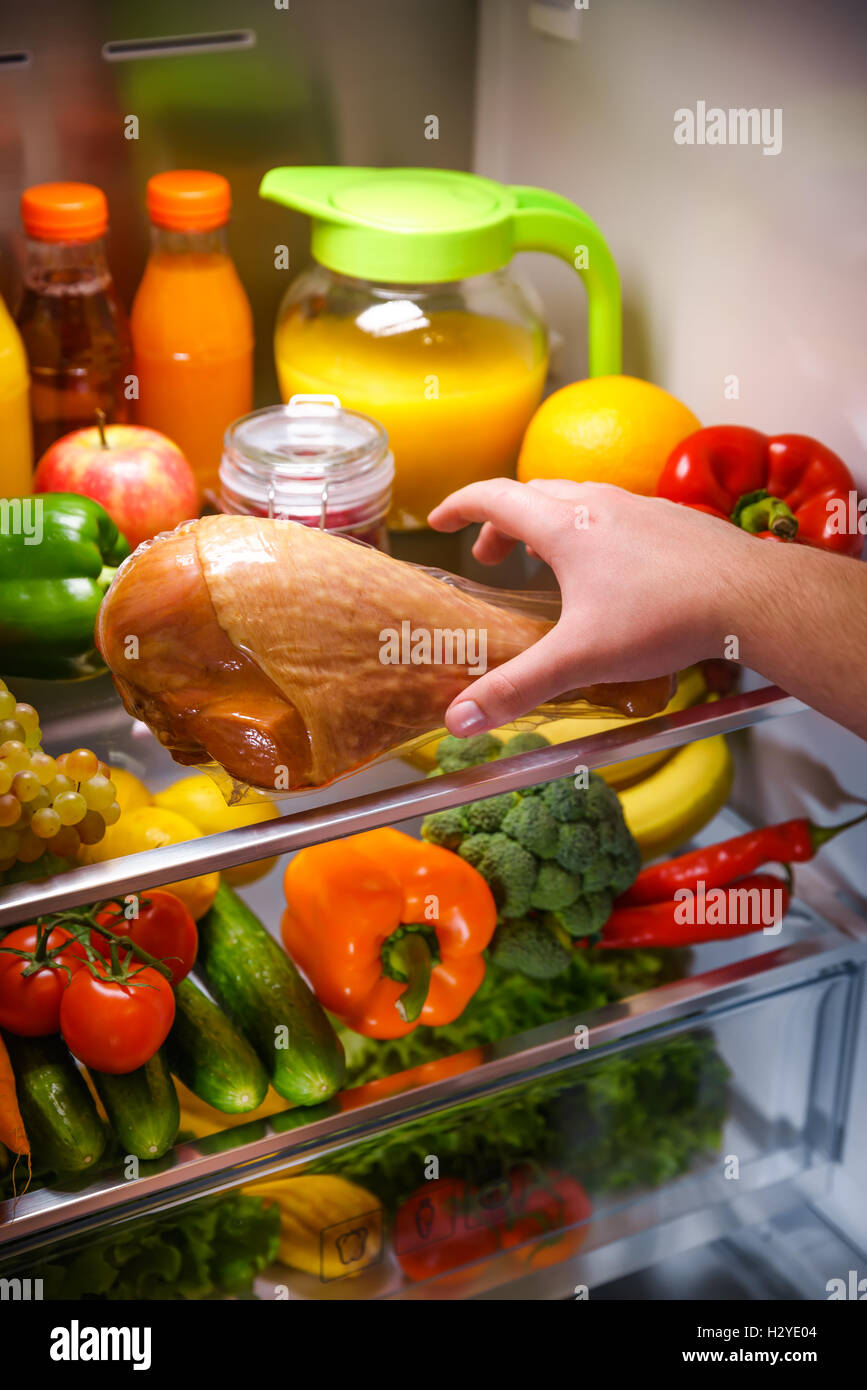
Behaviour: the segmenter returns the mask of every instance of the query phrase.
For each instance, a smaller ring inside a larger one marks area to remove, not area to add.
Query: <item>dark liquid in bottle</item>
[[[29,271],[17,319],[30,364],[35,457],[39,458],[54,441],[66,433],[95,424],[97,407],[103,410],[109,422],[125,422],[130,418],[129,403],[124,396],[125,378],[131,371],[131,342],[126,318],[108,272],[89,273],[80,269],[40,268]]]

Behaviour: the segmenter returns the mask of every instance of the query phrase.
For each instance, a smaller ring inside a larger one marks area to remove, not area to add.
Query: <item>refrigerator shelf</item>
[[[9,885],[0,890],[0,929],[24,921],[35,914],[51,912],[225,868],[300,849],[327,840],[380,827],[569,774],[579,764],[591,769],[657,752],[803,710],[803,704],[774,686],[768,686],[566,743],[532,751],[460,772],[386,788],[286,815],[277,820],[75,869],[40,881]],[[81,721],[70,722],[77,738],[100,738],[100,725],[95,723],[91,734]],[[134,722],[120,712],[119,733],[128,733]],[[43,730],[47,742],[51,731],[47,723]],[[350,787],[354,778],[338,786]],[[64,726],[66,739],[72,731]]]

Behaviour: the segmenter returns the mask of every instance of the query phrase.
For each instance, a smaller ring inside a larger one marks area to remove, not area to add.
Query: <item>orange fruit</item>
[[[609,376],[586,379],[567,385],[545,400],[534,414],[525,433],[519,457],[517,475],[522,483],[535,479],[607,482],[639,494],[654,495],[660,471],[674,446],[702,425],[689,409],[669,393],[654,384],[626,376]]]

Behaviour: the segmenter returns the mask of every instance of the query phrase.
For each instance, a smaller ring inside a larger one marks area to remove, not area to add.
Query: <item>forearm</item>
[[[863,738],[867,738],[867,563],[826,554],[810,547],[765,541],[754,546],[754,563],[729,585],[722,618],[723,638],[737,638],[739,660]]]

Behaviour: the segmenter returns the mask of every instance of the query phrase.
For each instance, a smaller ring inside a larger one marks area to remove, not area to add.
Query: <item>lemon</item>
[[[228,806],[215,782],[205,774],[195,774],[183,778],[153,797],[155,805],[182,815],[194,824],[202,834],[209,835],[239,827],[257,824],[277,818],[278,813],[272,803],[258,793],[250,804]],[[238,886],[248,884],[263,877],[277,861],[275,856],[222,871],[228,883]]]
[[[121,808],[122,813],[151,804],[151,793],[142,781],[124,768],[110,767],[110,778],[116,789],[116,799]]]
[[[538,479],[607,482],[639,494],[654,495],[661,470],[674,446],[702,426],[694,414],[672,395],[654,384],[626,376],[606,376],[574,382],[556,392],[541,404],[529,423],[520,452],[517,475],[522,482]]]
[[[123,812],[116,824],[107,828],[104,838],[96,844],[82,847],[78,862],[91,863],[103,863],[113,859],[202,837],[201,831],[186,817],[161,807],[150,805]],[[160,885],[181,899],[187,906],[195,919],[200,918],[212,905],[219,883],[219,872],[213,871],[181,881]]]

